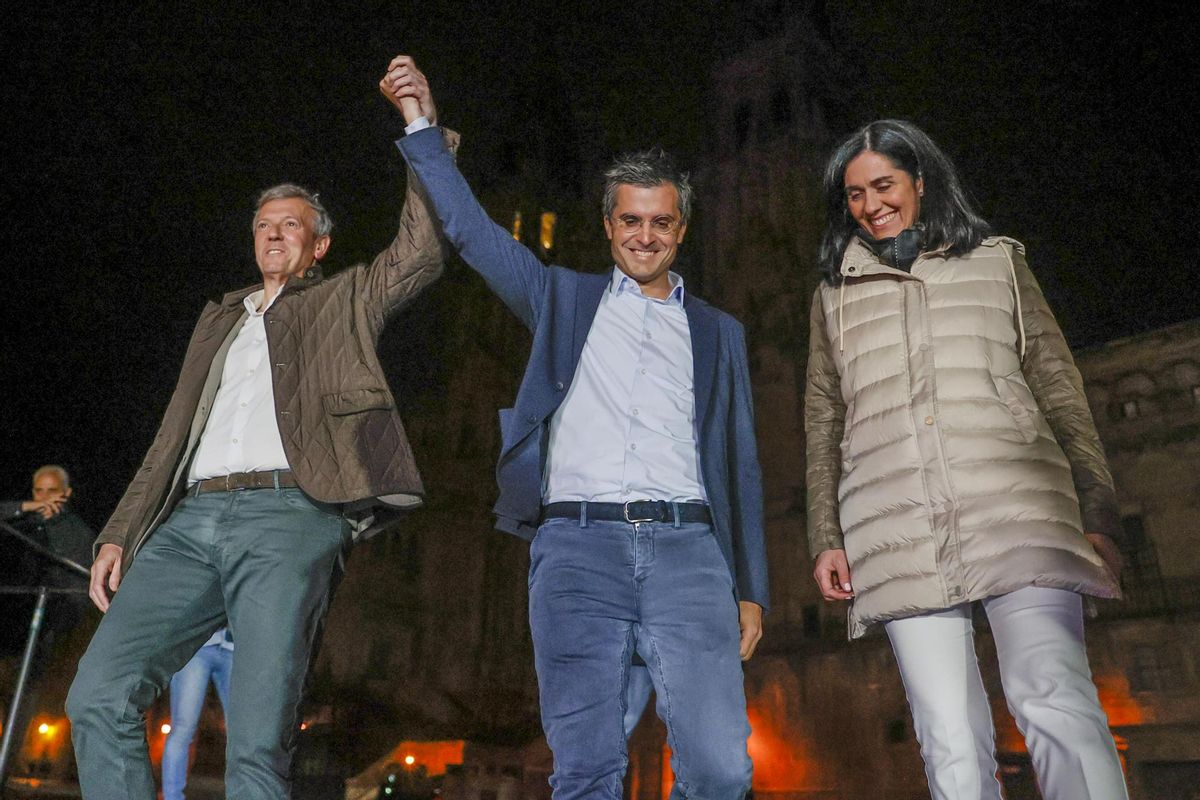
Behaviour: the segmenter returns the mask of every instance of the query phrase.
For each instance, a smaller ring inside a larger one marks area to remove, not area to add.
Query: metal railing
[[[9,761],[16,736],[16,727],[41,629],[44,621],[49,595],[76,595],[88,593],[88,588],[73,588],[42,586],[10,586],[0,587],[0,594],[6,595],[21,594],[31,594],[37,597],[21,662],[0,745],[0,794],[2,794],[7,781]],[[0,522],[0,533],[14,538],[45,561],[56,564],[71,573],[86,579],[90,578],[90,572],[86,567],[56,554],[25,534],[5,523]]]

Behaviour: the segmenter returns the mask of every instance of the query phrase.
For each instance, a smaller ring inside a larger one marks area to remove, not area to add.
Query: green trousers
[[[236,644],[227,714],[226,796],[243,800],[284,800],[289,797],[290,764],[300,721],[297,716],[308,667],[333,590],[340,579],[350,540],[349,526],[334,507],[312,502],[297,488],[212,493],[185,497],[137,555],[80,663],[66,703],[84,800],[152,800],[157,795],[147,751],[144,714],[171,679],[216,629],[227,625]]]

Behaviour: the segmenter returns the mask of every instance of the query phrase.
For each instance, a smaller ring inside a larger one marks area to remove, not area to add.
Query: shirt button
[[[231,442],[235,444],[240,442],[238,438],[233,438]]]
[[[922,343],[919,345],[919,349],[921,352],[925,352],[929,350],[929,344],[927,343]]]
[[[242,407],[247,407],[248,403],[246,402],[241,402],[240,405]]]
[[[645,338],[647,339],[651,339],[653,338],[652,333],[651,333],[647,331],[645,334]]]
[[[637,445],[636,443],[632,443],[630,446],[630,449],[636,451],[637,449]]]
[[[525,417],[527,423],[532,423],[536,422],[537,417],[531,414],[530,414]]]
[[[640,370],[640,374],[644,375],[647,374],[647,369],[645,368],[641,368]]]
[[[635,416],[638,416],[640,412],[638,408],[634,408],[631,413]]]
[[[556,390],[561,391],[564,389],[564,383],[560,381],[554,384]]]
[[[934,416],[926,416],[924,419],[924,424],[929,425],[934,425]]]

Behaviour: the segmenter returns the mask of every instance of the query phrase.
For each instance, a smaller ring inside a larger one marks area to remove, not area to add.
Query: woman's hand
[[[848,600],[854,597],[847,558],[844,549],[830,549],[819,554],[816,559],[813,576],[817,583],[823,597],[827,600]]]
[[[1124,564],[1124,558],[1116,544],[1109,535],[1094,533],[1085,533],[1086,538],[1103,561],[1115,579],[1119,584],[1121,574]]]

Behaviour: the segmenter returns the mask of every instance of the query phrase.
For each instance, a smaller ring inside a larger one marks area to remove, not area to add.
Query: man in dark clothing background
[[[28,678],[29,683],[15,729],[24,733],[37,707],[41,679],[51,667],[56,652],[55,643],[61,641],[83,621],[88,608],[86,577],[50,562],[13,537],[4,537],[4,569],[0,574],[0,584],[80,589],[80,594],[51,594]],[[72,489],[68,472],[61,466],[51,464],[39,467],[32,475],[31,499],[18,501],[0,501],[0,520],[55,554],[88,568],[92,560],[92,546],[97,534],[75,511],[71,503]],[[19,653],[27,635],[34,602],[32,597],[18,596],[4,600],[4,615],[9,622],[3,646],[6,653]],[[59,661],[71,658],[70,653],[59,649]]]

